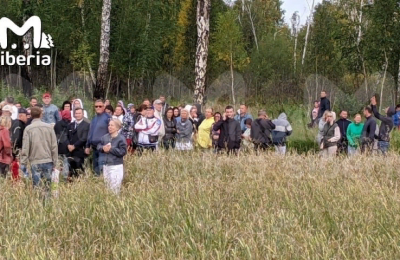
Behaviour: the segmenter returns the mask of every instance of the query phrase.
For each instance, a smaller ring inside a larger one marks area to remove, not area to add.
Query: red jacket
[[[11,164],[12,160],[12,146],[9,131],[8,129],[0,126],[0,162],[6,164]]]

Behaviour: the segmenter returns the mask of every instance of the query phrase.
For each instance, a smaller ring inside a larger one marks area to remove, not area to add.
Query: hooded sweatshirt
[[[371,106],[375,117],[381,121],[382,122],[379,129],[378,141],[390,142],[390,133],[394,126],[393,120],[392,116],[396,114],[395,108],[392,106],[388,109],[386,117],[380,114],[379,113],[376,106]]]
[[[347,131],[347,133],[346,134],[349,145],[349,146],[354,147],[358,147],[359,143],[359,140],[361,136],[364,125],[363,123],[355,124],[357,123],[352,123],[348,126]]]
[[[84,110],[83,104],[81,100],[82,99],[75,99],[73,103],[72,102],[71,118],[72,121],[70,122],[75,122],[74,114],[75,106],[74,104],[75,100],[79,101],[79,102],[81,105],[82,110],[83,108],[84,118],[88,118],[87,112],[88,111]]]
[[[273,141],[274,145],[284,145],[286,142],[286,137],[291,135],[292,133],[292,128],[290,124],[287,119],[287,115],[285,113],[281,113],[278,117],[279,118],[272,121],[272,122],[275,126],[275,128],[272,132]]]

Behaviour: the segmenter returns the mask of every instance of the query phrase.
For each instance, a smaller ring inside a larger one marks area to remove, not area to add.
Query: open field
[[[272,155],[231,157],[216,157],[211,154],[162,154],[156,158],[146,155],[141,158],[130,158],[126,163],[127,170],[121,195],[117,197],[107,192],[101,179],[86,177],[75,183],[61,185],[59,198],[45,206],[29,188],[1,181],[0,212],[1,233],[0,240],[0,256],[5,259],[150,259],[207,259],[220,258],[257,259],[264,258],[287,259],[331,258],[340,259],[395,259],[400,257],[400,249],[398,239],[400,234],[399,157],[393,154],[384,160],[383,157],[321,160],[316,156],[289,155],[283,158]]]

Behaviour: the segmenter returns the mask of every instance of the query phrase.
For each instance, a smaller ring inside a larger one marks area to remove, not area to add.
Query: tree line
[[[207,90],[226,72],[228,76],[227,92],[220,96],[219,100],[237,103],[239,98],[249,103],[284,102],[298,102],[309,74],[323,75],[336,84],[346,93],[351,93],[368,83],[368,79],[374,72],[382,72],[385,77],[393,76],[393,103],[397,101],[400,70],[399,3],[395,0],[345,0],[325,1],[317,5],[304,26],[298,26],[298,14],[285,14],[280,0],[239,0],[229,3],[222,0],[105,0],[101,1],[87,0],[10,0],[1,0],[0,16],[9,18],[20,26],[32,15],[38,15],[42,21],[42,30],[52,35],[56,47],[48,51],[53,63],[48,67],[29,66],[1,67],[2,78],[14,73],[24,77],[21,88],[26,95],[32,94],[33,89],[44,87],[51,91],[73,71],[76,75],[85,77],[85,87],[96,97],[119,95],[127,98],[151,96],[156,79],[164,74],[170,75],[189,89],[194,102],[203,103],[207,101]],[[9,34],[20,45],[33,40],[30,32],[22,38]],[[178,100],[182,98],[179,93],[167,93],[170,98]],[[292,17],[292,24],[284,24],[284,17]],[[245,87],[244,95],[236,93],[239,87]],[[237,81],[237,72],[243,77],[243,81]],[[29,55],[28,51],[19,48],[22,54]]]

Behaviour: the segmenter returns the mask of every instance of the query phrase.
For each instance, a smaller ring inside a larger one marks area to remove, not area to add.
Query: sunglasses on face
[[[95,108],[102,108],[104,106],[95,106]]]

